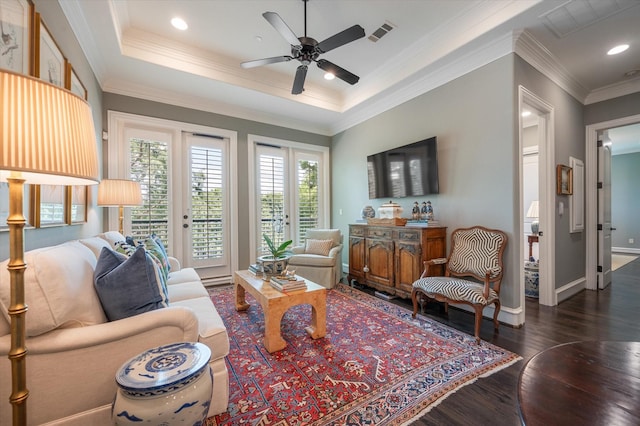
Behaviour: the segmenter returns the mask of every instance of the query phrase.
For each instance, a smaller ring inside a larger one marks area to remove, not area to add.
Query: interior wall
[[[612,155],[611,174],[611,198],[612,224],[616,229],[612,233],[612,245],[613,251],[624,251],[640,253],[640,223],[637,218],[640,210],[640,198],[638,182],[640,182],[640,153]]]
[[[503,307],[518,307],[520,302],[518,268],[514,262],[520,257],[519,244],[520,236],[514,240],[514,230],[519,230],[519,185],[517,176],[518,142],[515,87],[512,83],[514,56],[508,55],[334,136],[332,147],[332,224],[348,237],[348,225],[359,219],[362,206],[371,205],[376,209],[389,199],[368,200],[366,156],[372,154],[433,136],[437,137],[438,151],[440,194],[424,197],[393,199],[403,206],[405,217],[415,201],[431,200],[437,220],[446,227],[449,235],[455,228],[479,225],[501,229],[507,233],[510,242],[505,253],[506,270],[501,293]],[[348,247],[343,253],[343,262],[348,263]]]
[[[330,147],[330,137],[301,131],[213,113],[186,108],[105,92],[103,99],[103,122],[107,131],[107,112],[110,110],[208,126],[236,131],[238,135],[238,174],[237,178],[238,184],[237,192],[238,200],[238,211],[230,214],[237,214],[238,220],[238,267],[247,268],[250,263],[249,231],[250,227],[249,206],[248,155],[248,135],[251,134],[323,146]],[[105,171],[107,164],[103,164]]]
[[[569,165],[569,156],[585,161],[585,142],[583,105],[548,78],[534,68],[516,54],[514,85],[522,85],[554,108],[554,128],[555,150],[552,154],[555,158],[555,164]],[[586,264],[586,237],[584,232],[570,233],[569,196],[565,195],[555,195],[555,284],[556,290],[568,284],[584,280]],[[550,181],[555,182],[556,176],[549,176]],[[563,206],[564,212],[560,215],[560,202]]]
[[[43,0],[34,0],[35,10],[40,13],[41,17],[65,56],[69,61],[88,92],[88,101],[92,108],[94,124],[96,129],[96,142],[98,146],[98,152],[102,151],[101,131],[102,125],[102,92],[95,76],[57,1]],[[102,208],[96,206],[97,192],[97,184],[90,187],[88,202],[88,221],[83,224],[76,224],[68,226],[55,226],[37,229],[25,227],[25,249],[29,250],[97,234],[102,231]],[[0,231],[0,261],[9,258],[8,230]]]

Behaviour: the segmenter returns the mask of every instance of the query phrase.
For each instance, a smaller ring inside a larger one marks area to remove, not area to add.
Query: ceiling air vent
[[[376,42],[393,29],[395,28],[395,26],[386,20],[385,23],[382,25],[371,34],[368,38],[371,42]]]

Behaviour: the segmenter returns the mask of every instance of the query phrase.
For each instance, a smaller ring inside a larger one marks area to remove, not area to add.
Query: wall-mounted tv
[[[395,198],[421,196],[439,193],[437,150],[436,136],[424,140],[371,155],[367,156],[369,199],[383,198]]]

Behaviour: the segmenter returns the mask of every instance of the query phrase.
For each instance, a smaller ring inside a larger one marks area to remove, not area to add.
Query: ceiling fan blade
[[[325,53],[336,48],[365,36],[365,32],[363,28],[359,25],[355,25],[347,29],[328,38],[321,42],[316,46],[316,50],[321,53]]]
[[[300,42],[298,38],[295,34],[290,28],[278,14],[274,12],[264,12],[263,16],[282,36],[286,40],[293,46],[300,46]]]
[[[242,68],[250,68],[276,63],[289,61],[294,58],[290,56],[276,56],[278,57],[273,57],[256,60],[247,61],[240,64]]]
[[[317,66],[321,69],[327,72],[331,73],[342,80],[352,85],[356,84],[359,80],[358,76],[336,65],[329,61],[323,59],[317,60]]]
[[[304,90],[304,84],[307,72],[308,66],[306,65],[300,65],[297,69],[294,81],[292,90],[291,94],[301,94]]]

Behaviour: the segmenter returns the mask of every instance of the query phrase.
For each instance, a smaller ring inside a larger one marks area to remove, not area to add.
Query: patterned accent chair
[[[308,229],[306,232],[306,239],[304,244],[291,248],[293,254],[289,259],[288,264],[288,268],[296,271],[296,274],[323,286],[329,289],[333,288],[342,278],[342,259],[343,237],[339,229]]]
[[[445,303],[445,313],[449,304],[466,304],[472,306],[475,311],[475,340],[480,343],[479,333],[483,315],[483,309],[487,306],[494,304],[495,308],[493,319],[495,330],[499,328],[498,317],[500,306],[499,293],[504,270],[503,263],[503,254],[507,241],[507,235],[502,231],[476,226],[475,227],[456,229],[451,236],[451,249],[448,259],[443,258],[435,259],[425,262],[425,270],[419,279],[413,283],[412,296],[414,319],[417,313],[419,296]],[[445,263],[445,277],[430,276],[429,271],[430,266]]]

